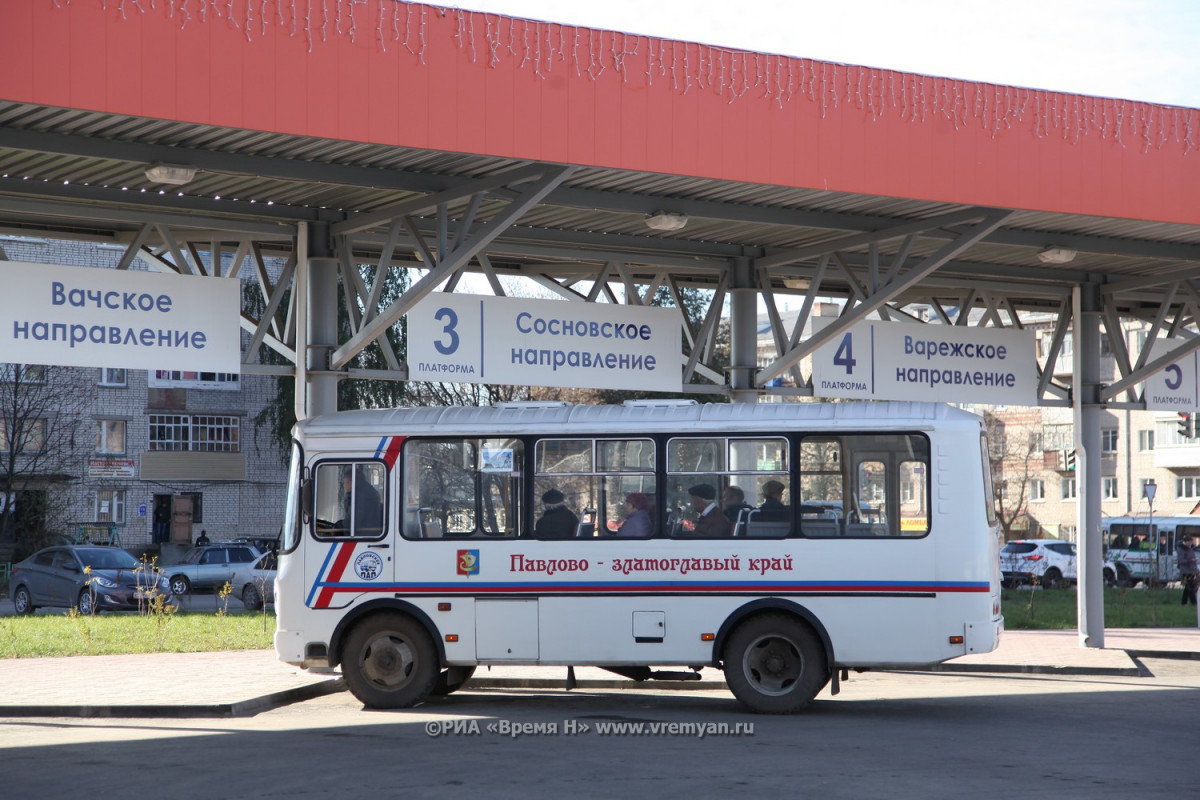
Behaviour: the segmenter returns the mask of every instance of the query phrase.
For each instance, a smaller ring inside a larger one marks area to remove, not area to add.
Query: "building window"
[[[1200,498],[1200,477],[1180,477],[1176,479],[1176,499],[1193,499]]]
[[[1104,454],[1114,454],[1117,452],[1119,431],[1115,429],[1105,429],[1101,431],[1101,452]]]
[[[113,368],[103,368],[101,371],[100,385],[108,387],[125,387],[127,384],[127,374],[125,369],[121,368],[117,369]]]
[[[1035,432],[1030,432],[1028,436],[1028,449],[1031,454],[1043,452],[1043,434],[1040,430]]]
[[[209,415],[150,415],[149,450],[156,451],[235,452],[239,452],[239,441],[240,421],[238,417]]]
[[[117,524],[125,524],[125,490],[112,490],[100,490],[96,492],[95,515],[95,521]]]
[[[1029,486],[1029,494],[1031,502],[1045,502],[1045,482],[1041,479],[1031,479]]]
[[[126,450],[125,442],[126,424],[124,420],[103,420],[97,420],[97,435],[96,452],[103,454],[124,454]]]
[[[1154,443],[1156,447],[1187,446],[1196,446],[1196,440],[1182,435],[1179,429],[1181,417],[1176,414],[1171,414],[1170,416],[1156,421],[1155,426]]]
[[[1130,347],[1134,354],[1140,354],[1146,345],[1148,335],[1148,331],[1143,329],[1131,332],[1129,337],[1130,341]]]
[[[236,373],[196,372],[187,371],[157,370],[148,373],[148,388],[175,388],[237,391],[240,387],[240,375]]]
[[[0,363],[0,382],[9,383],[19,381],[30,383],[44,383],[46,379],[46,366],[42,365],[7,363]]]
[[[1118,483],[1117,478],[1113,477],[1102,478],[1102,500],[1118,500]]]
[[[22,419],[19,426],[14,426],[14,430],[17,430],[15,446],[18,453],[36,453],[41,452],[45,449],[46,439],[46,419]],[[9,452],[11,447],[8,424],[12,420],[6,419],[0,419],[0,452]]]
[[[1144,429],[1138,431],[1138,447],[1140,452],[1154,451],[1154,429]]]
[[[1076,499],[1076,478],[1063,478],[1060,485],[1061,491],[1061,499],[1065,501],[1072,501]]]

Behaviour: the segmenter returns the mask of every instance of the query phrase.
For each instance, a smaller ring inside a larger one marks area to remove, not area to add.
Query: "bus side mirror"
[[[313,485],[313,480],[310,478],[302,481],[300,494],[301,512],[304,524],[310,524],[313,513],[313,504],[314,500]]]

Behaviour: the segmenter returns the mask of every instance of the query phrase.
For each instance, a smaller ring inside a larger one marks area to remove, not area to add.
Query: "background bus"
[[[1153,586],[1180,580],[1175,555],[1177,543],[1187,534],[1200,538],[1200,515],[1172,516],[1137,516],[1103,517],[1102,524],[1107,559],[1112,561],[1118,569],[1118,585],[1131,586],[1143,581]]]
[[[704,666],[720,668],[737,699],[758,712],[790,712],[802,707],[844,668],[925,665],[995,648],[1001,629],[997,526],[981,419],[944,405],[901,403],[707,405],[676,401],[605,407],[554,403],[510,404],[489,408],[427,408],[345,412],[297,424],[277,585],[277,654],[286,662],[306,666],[340,665],[350,690],[369,707],[404,707],[459,687],[479,664],[594,665],[637,679],[695,677]],[[565,509],[574,522],[539,537],[538,519]],[[745,503],[724,506],[734,485],[744,493]]]

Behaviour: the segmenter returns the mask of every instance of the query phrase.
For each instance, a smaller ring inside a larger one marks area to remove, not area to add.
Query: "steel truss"
[[[813,387],[802,361],[816,349],[872,315],[896,322],[1023,329],[1033,319],[1053,328],[1039,365],[1038,402],[1046,407],[1071,405],[1071,384],[1053,374],[1074,320],[1071,288],[1085,276],[1068,271],[1051,280],[1031,269],[970,261],[975,244],[1022,238],[1003,227],[1013,213],[1002,209],[970,208],[832,237],[821,243],[786,249],[523,227],[521,218],[558,194],[574,203],[598,197],[563,186],[574,168],[530,163],[480,180],[458,180],[447,188],[426,192],[361,215],[323,215],[349,324],[349,336],[327,349],[328,360],[313,367],[337,376],[406,380],[407,368],[385,335],[415,304],[434,291],[455,292],[467,274],[478,274],[496,296],[507,293],[502,279],[521,278],[568,301],[646,304],[661,290],[682,313],[681,393],[722,393],[746,401],[763,395],[813,396]],[[296,279],[301,225],[112,207],[88,208],[94,220],[115,226],[109,240],[125,246],[117,268],[128,269],[138,257],[160,271],[203,277],[243,277],[248,269],[262,296],[261,307],[242,311],[240,323],[245,332],[242,369],[249,374],[291,374],[306,348],[297,338]],[[1100,280],[1101,320],[1121,377],[1100,391],[1101,401],[1113,408],[1145,408],[1138,383],[1200,346],[1200,281],[1192,264],[1179,262],[1155,276]],[[1173,353],[1151,358],[1149,345],[1131,354],[1121,334],[1121,319],[1138,319],[1150,324],[1149,343],[1169,338],[1191,340]],[[757,337],[757,304],[765,306],[776,358],[760,368],[744,339]],[[841,314],[823,329],[805,336],[818,300],[841,300]],[[411,287],[385,304],[381,298],[386,276],[397,269],[410,272]],[[66,204],[42,200],[19,204],[24,213],[64,215]],[[369,347],[378,348],[386,369],[354,367],[354,358]],[[685,290],[701,289],[706,302],[698,316],[683,313]],[[721,339],[727,334],[744,342],[727,367],[722,364]],[[747,306],[731,300],[746,293],[754,295],[753,320],[746,322]],[[801,301],[800,312],[785,319],[780,300]],[[275,354],[274,363],[261,363],[264,346]],[[801,214],[797,224],[812,225],[812,218]],[[11,202],[0,196],[0,213]]]

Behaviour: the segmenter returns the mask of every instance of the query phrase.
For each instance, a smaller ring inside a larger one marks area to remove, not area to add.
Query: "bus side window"
[[[929,532],[929,440],[920,434],[849,434],[842,436],[804,437],[800,447],[800,535],[808,537],[923,537]]]
[[[316,470],[315,502],[317,534],[323,536],[375,538],[381,535],[385,528],[385,468],[382,463],[368,462],[321,463]]]

